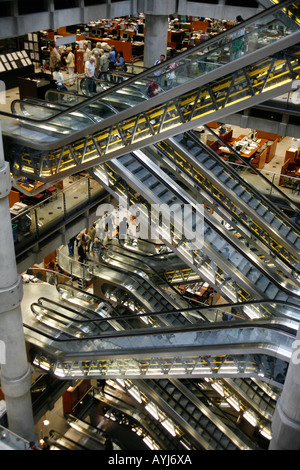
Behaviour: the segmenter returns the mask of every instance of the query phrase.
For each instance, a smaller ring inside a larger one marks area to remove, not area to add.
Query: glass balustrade
[[[84,177],[64,189],[45,199],[40,203],[30,208],[15,216],[11,219],[15,244],[15,248],[17,253],[35,242],[41,237],[49,233],[70,217],[74,217],[100,196],[102,189],[100,185],[94,180],[88,177]]]
[[[5,450],[29,450],[29,442],[24,439],[11,431],[1,426],[0,427],[0,449]]]

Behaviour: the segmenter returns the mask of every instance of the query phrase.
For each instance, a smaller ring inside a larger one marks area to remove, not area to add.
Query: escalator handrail
[[[299,315],[300,313],[300,307],[288,301],[282,300],[271,301],[267,299],[262,299],[260,300],[244,301],[242,302],[221,304],[208,306],[208,305],[199,308],[191,307],[187,307],[178,309],[168,310],[164,310],[152,312],[138,314],[138,317],[149,316],[149,315],[153,316],[176,313],[187,312],[191,312],[197,310],[202,310],[206,311],[210,310],[214,308],[218,310],[225,310],[229,308],[240,308],[249,306],[253,305],[264,304],[277,304],[281,306],[290,307],[293,309],[299,309]],[[59,289],[59,286],[68,287],[81,293],[83,292],[81,289],[71,286],[64,284],[58,284],[56,289]],[[110,317],[113,319],[132,319],[134,315],[121,315],[123,316]],[[94,295],[92,296],[102,301],[100,297]],[[105,320],[110,319],[107,316]]]
[[[158,334],[162,331],[167,334],[175,331],[188,330],[209,330],[246,327],[252,328],[256,325],[262,327],[266,325],[272,329],[276,329],[280,328],[290,334],[297,335],[295,329],[287,325],[283,326],[286,322],[285,317],[280,316],[279,319],[265,320],[267,319],[245,320],[235,320],[231,322],[212,322],[197,324],[192,324],[181,326],[165,326],[158,329],[152,328],[145,328],[136,330],[124,331],[119,331],[111,333],[105,333],[101,334],[101,338],[107,337],[106,338],[118,335],[123,336],[129,335],[134,331],[142,332],[140,334]],[[82,320],[82,323],[97,322],[107,322],[113,320],[132,320],[150,316],[157,317],[164,315],[193,312],[198,309],[194,307],[186,307],[188,308],[176,309],[172,311],[166,310],[155,312],[127,315],[111,316],[105,318],[101,317],[88,320]],[[218,310],[225,310],[229,308],[238,308],[261,304],[266,305],[276,304],[293,308],[294,309],[299,309],[300,314],[300,307],[285,301],[279,301],[273,302],[269,300],[258,300],[231,304],[224,304],[202,307],[201,310],[211,310],[215,308]],[[100,336],[88,336],[89,339],[93,338],[96,339]],[[31,328],[31,326],[24,323],[24,326]],[[77,338],[81,340],[86,338]],[[65,341],[60,339],[59,341]]]

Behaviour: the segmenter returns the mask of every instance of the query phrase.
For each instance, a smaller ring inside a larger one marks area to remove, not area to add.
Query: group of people
[[[87,92],[91,95],[96,91],[94,79],[106,79],[109,70],[118,70],[127,71],[127,66],[126,66],[122,51],[116,51],[114,46],[112,46],[110,52],[101,48],[101,43],[97,43],[95,48],[90,50],[87,43],[83,43],[83,52],[84,72],[87,79]],[[75,81],[74,73],[76,60],[75,53],[76,51],[71,48],[73,47],[67,47],[65,61],[67,69],[66,73],[70,75],[70,79],[67,80],[67,85],[61,70],[61,55],[57,48],[52,44],[49,45],[50,53],[50,70],[56,83],[58,90],[67,91],[69,86],[74,85]]]
[[[112,46],[110,51],[108,55],[103,49],[96,47],[91,51],[86,43],[83,46],[85,52],[84,53],[85,73],[87,80],[87,89],[89,94],[92,95],[95,91],[95,83],[94,79],[109,79],[108,72],[114,70],[127,72],[127,68],[122,51],[116,51],[115,46]],[[115,77],[111,76],[110,79],[112,81],[116,80],[123,81],[123,76]]]
[[[147,95],[150,97],[156,96],[158,94],[162,91],[162,87],[166,89],[171,89],[176,79],[176,75],[175,70],[178,65],[175,61],[166,67],[162,67],[158,69],[158,70],[154,72],[154,76],[147,83]],[[159,59],[156,60],[154,64],[156,66],[163,63],[166,59],[165,54],[161,54]],[[164,84],[162,85],[163,76],[164,78]]]
[[[87,228],[82,231],[76,236],[71,238],[68,244],[69,252],[69,256],[74,256],[74,249],[75,245],[77,246],[78,258],[78,262],[85,264],[88,260],[88,256],[92,255],[94,260],[98,261],[100,260],[100,256],[103,250],[107,249],[103,243],[100,239],[97,234],[97,226],[95,222],[90,228]]]
[[[56,47],[52,44],[49,45],[50,53],[50,58],[49,62],[50,70],[56,83],[58,89],[63,91],[67,91],[68,89],[65,82],[63,75],[61,71],[61,57],[60,53]],[[68,86],[74,85],[75,81],[74,77],[75,63],[75,55],[71,46],[66,49],[67,54],[65,59],[67,68],[67,72],[70,76],[70,80],[68,82]]]

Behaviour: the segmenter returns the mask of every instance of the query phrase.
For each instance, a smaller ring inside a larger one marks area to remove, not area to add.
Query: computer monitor
[[[143,34],[144,30],[144,24],[138,24],[138,32],[139,34]]]
[[[180,24],[179,23],[175,23],[174,22],[173,27],[175,30],[179,30],[180,28]]]
[[[123,32],[122,37],[123,40],[128,40],[128,33]]]

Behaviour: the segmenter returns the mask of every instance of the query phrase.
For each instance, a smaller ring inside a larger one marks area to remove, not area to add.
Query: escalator
[[[214,428],[215,425],[211,423],[211,419],[207,419],[206,415],[204,414],[197,426],[197,432],[193,431],[194,441],[197,449],[202,444],[201,448],[208,449],[233,449],[238,442],[238,448],[245,448],[245,435],[240,443],[236,436],[238,435],[237,431],[235,428],[233,442],[235,442],[235,446],[232,442],[232,434],[227,437],[228,431],[225,431],[226,426],[220,425]],[[95,333],[95,323],[97,323],[97,319],[103,306],[103,302],[98,298],[98,304],[96,297],[68,286],[62,286],[58,289],[63,293],[71,293],[77,290],[78,297],[72,299],[70,295],[63,295],[64,303],[68,303],[70,314],[72,310],[71,306],[77,305],[77,314],[81,311],[81,324],[85,321],[91,324],[90,333]],[[192,423],[199,414],[203,413],[203,408],[201,412],[197,409],[198,405],[189,405],[186,398],[182,397],[177,406],[182,406],[181,417],[178,423],[187,432],[191,432]],[[99,326],[103,323],[113,325],[113,329],[130,328],[136,324],[134,317],[128,318],[122,316],[111,320],[107,319],[103,322],[98,320],[99,327],[98,331],[111,331],[111,325],[108,329],[107,326],[101,327]],[[43,357],[42,362],[40,362],[40,366],[44,368],[47,361],[52,361],[51,372],[60,377],[60,378],[64,377],[62,374],[62,370],[59,364],[62,359],[56,348],[56,354],[58,354],[58,362],[53,356],[51,359],[43,347],[44,351],[38,359],[38,355],[37,350],[33,362],[36,366],[38,362]],[[44,309],[44,321],[48,328],[48,334],[44,329],[45,338],[49,338],[49,331],[51,323],[51,315],[53,315],[54,311],[51,312],[49,307],[55,303],[51,300],[41,299],[40,305],[47,308],[47,314]],[[74,333],[73,327],[76,322],[72,322],[64,316],[67,321],[69,328],[63,333],[60,323],[57,333],[59,332],[59,336],[55,335],[57,339],[59,338],[63,339],[67,333],[70,338],[70,333]],[[68,368],[70,374],[73,378],[76,377],[76,372],[73,368],[73,366],[78,367],[77,360],[76,363],[72,365],[65,364],[63,368],[66,373]],[[94,363],[89,363],[89,371],[86,377],[94,377],[97,373]],[[67,308],[57,305],[55,307],[55,312],[56,318],[58,318],[58,314],[64,311],[66,314]],[[219,375],[225,374],[225,377],[228,373],[228,369],[227,371],[228,364],[224,355],[220,362],[225,366],[224,371]],[[243,376],[247,372],[243,365],[240,372]],[[259,355],[254,355],[253,358],[256,362],[260,360]],[[89,308],[83,299],[90,299]],[[270,367],[272,360],[269,356],[267,360]],[[43,337],[43,333],[39,326],[39,335]],[[250,368],[252,368],[251,375],[253,374],[253,364],[249,364]],[[279,373],[278,365],[274,366],[277,373]],[[138,375],[136,369],[133,373],[135,378]],[[205,372],[205,376],[210,374],[206,368]],[[192,374],[192,377],[198,376],[198,372]],[[130,377],[130,373],[126,372],[125,377]],[[84,360],[85,367],[88,365],[88,361]],[[96,317],[94,319],[91,314],[93,311]],[[218,419],[214,417],[213,422],[218,422]],[[88,333],[86,328],[84,329],[86,336]],[[152,372],[148,378],[153,378]],[[173,370],[172,377],[176,376]],[[132,374],[132,362],[130,366]],[[188,406],[186,410],[184,409],[185,405]],[[87,315],[89,315],[89,320],[87,321]],[[203,425],[204,429],[200,432],[200,431]],[[211,310],[206,307],[206,311]],[[152,326],[150,321],[148,326]],[[251,444],[249,448],[254,448]],[[84,315],[82,312],[83,307],[84,309]],[[119,321],[119,327],[116,325]],[[163,374],[166,375],[166,369]],[[167,313],[166,311],[166,316],[170,316]],[[98,373],[103,373],[103,369],[102,372],[98,371]],[[113,315],[117,315],[115,311]],[[216,371],[212,370],[212,374]],[[205,313],[205,316],[210,316]],[[88,355],[85,355],[87,360]],[[56,365],[53,364],[56,360]],[[261,370],[258,375],[261,375]],[[210,358],[205,357],[206,360]],[[92,336],[90,339],[93,341]],[[116,367],[115,363],[113,367]],[[220,312],[219,311],[221,317],[221,310]],[[204,422],[206,423],[204,427]]]
[[[199,377],[208,375],[212,377],[258,377],[268,382],[282,387],[297,328],[297,322],[283,317],[272,320],[258,320],[247,322],[238,320],[227,322],[222,321],[222,311],[232,306],[213,307],[219,315],[214,323],[203,323],[200,313],[205,315],[212,307],[189,309],[189,313],[196,320],[193,324],[177,326],[161,326],[151,329],[151,321],[145,326],[136,324],[141,315],[109,316],[101,316],[97,310],[89,319],[83,318],[80,311],[74,312],[65,304],[54,312],[48,305],[53,301],[47,300],[47,304],[42,305],[36,310],[37,303],[32,304],[38,318],[30,324],[24,324],[26,340],[31,344],[33,364],[63,379],[90,377],[117,378],[133,377],[158,378],[162,375],[176,377]],[[94,325],[98,324],[117,323],[122,327],[116,332],[105,327],[106,331],[95,334]],[[153,312],[142,316],[157,317],[157,326],[164,323],[164,317],[170,318],[171,312]],[[55,288],[47,285],[48,297],[54,297]],[[260,302],[263,308],[268,309],[268,302]],[[78,320],[82,326],[78,335]],[[181,312],[175,311],[173,315],[178,316]],[[64,324],[63,332],[61,326],[63,318]],[[34,285],[30,287],[36,289]]]
[[[215,210],[224,217],[224,211],[228,211],[230,223],[236,226],[241,234],[248,235],[248,241],[255,239],[260,241],[273,255],[286,265],[286,275],[292,274],[291,279],[298,279],[300,271],[299,259],[300,239],[299,227],[295,225],[290,217],[288,217],[254,187],[247,183],[236,167],[232,167],[228,162],[223,160],[219,155],[199,140],[194,133],[177,135],[167,141],[161,141],[157,146],[160,152],[157,161],[161,161],[161,157],[174,166],[183,174],[190,178],[190,185],[184,180],[187,185],[193,188],[195,193],[200,189],[202,197],[206,193],[206,204],[214,203]],[[285,195],[281,194],[282,198],[287,201],[291,210],[298,211],[299,207]],[[218,141],[232,151],[233,159],[242,159],[231,147],[216,137]],[[268,181],[270,188],[274,189]],[[173,171],[171,166],[168,171]],[[280,191],[276,190],[279,196]],[[152,158],[156,157],[152,153]]]
[[[152,271],[153,277],[148,276],[140,267],[130,265],[129,270],[124,263],[120,266],[114,262],[112,267],[106,260],[101,262],[93,263],[93,267],[88,269],[94,279],[101,280],[101,285],[97,280],[97,289],[101,296],[112,302],[122,300],[122,304],[127,307],[132,311],[146,312],[165,311],[169,310],[173,312],[174,308],[186,309],[190,305],[177,291],[173,290],[171,285],[167,285],[165,280],[158,274]],[[166,314],[164,320],[164,325],[178,325],[193,322],[193,318],[187,314],[183,313],[177,316],[171,314],[169,320]],[[63,270],[70,273],[70,264],[79,265],[79,269],[81,268],[81,264],[62,254],[62,250],[59,250],[58,257],[58,262]],[[60,287],[63,296],[66,301],[71,301],[75,289],[66,287]],[[157,285],[157,279],[169,288],[166,292],[161,285]],[[71,270],[74,275],[80,276],[80,270],[78,272],[74,266]],[[81,294],[82,307],[86,308],[87,304],[83,303],[84,294]],[[84,301],[90,301],[89,296]],[[151,324],[156,323],[151,318]]]
[[[264,436],[270,437],[270,424],[274,411],[278,395],[271,390],[266,384],[256,379],[250,379],[242,378],[217,380],[209,379],[209,375],[204,382],[202,379],[194,380],[184,380],[186,388],[187,386],[191,393],[195,394],[197,401],[202,400],[204,403],[212,401],[208,397],[203,400],[201,394],[205,396],[203,387],[199,388],[199,382],[205,383],[208,388],[212,380],[213,389],[216,385],[216,389],[223,397],[225,396],[228,403],[236,410],[245,412],[249,408],[253,410],[259,421],[259,431]],[[112,257],[113,260],[118,259],[123,264],[126,257],[123,252],[130,252],[130,263],[135,262],[135,256],[139,260],[137,265],[144,265],[141,262],[143,258],[152,260],[157,268],[162,261],[160,258],[155,261],[156,250],[153,248],[151,253],[151,243],[140,240],[136,240],[139,250],[135,253],[136,247],[130,247],[126,251],[125,247],[111,242],[111,246],[117,251],[112,253],[117,256]],[[215,411],[218,416],[221,412],[221,418],[223,415],[222,408],[219,408],[218,401],[213,405],[211,402],[210,406],[216,407]],[[209,322],[214,320],[211,314],[206,311],[205,317]],[[119,306],[123,305],[123,295],[118,298],[113,300],[118,302]],[[142,251],[140,251],[142,247],[150,251],[150,253],[142,255]],[[154,318],[152,318],[152,326],[159,326],[159,324],[153,323]],[[229,426],[235,427],[235,423],[229,422]],[[124,326],[125,319],[121,322]],[[132,270],[135,264],[130,266]],[[225,422],[229,419],[225,416]],[[147,262],[144,268],[148,266]]]
[[[185,228],[181,223],[184,206],[197,206],[197,202],[193,199],[191,195],[178,186],[149,159],[140,151],[119,158],[93,169],[94,177],[116,198],[121,200],[126,198],[127,205],[142,207],[152,231],[158,239],[160,236],[167,246],[171,249],[193,270],[197,273],[227,300],[231,302],[246,301],[252,298],[260,299],[264,298],[286,300],[297,303],[299,294],[299,287],[295,284],[288,283],[280,272],[275,272],[262,260],[248,249],[246,245],[235,237],[206,211],[203,220],[194,220],[192,216],[185,218]],[[167,210],[174,212],[174,222],[171,224],[159,218],[159,210]],[[195,233],[200,234],[201,227],[203,236],[195,237]],[[199,248],[199,237],[202,244]]]
[[[13,173],[44,181],[53,181],[65,175],[74,173],[138,148],[169,137],[181,130],[187,130],[211,120],[215,120],[289,91],[293,81],[299,76],[298,45],[300,35],[298,15],[299,4],[287,1],[274,6],[226,32],[185,52],[176,58],[176,68],[177,82],[171,86],[167,85],[158,96],[148,99],[145,92],[149,80],[156,77],[157,67],[149,70],[96,96],[63,111],[47,110],[46,119],[40,120],[43,109],[24,102],[13,103],[14,115],[2,113],[4,121],[3,128],[6,158],[10,161]],[[244,49],[239,60],[232,60],[230,53],[236,43],[235,34],[243,33]],[[256,46],[253,51],[249,44],[256,39]],[[175,61],[171,59],[164,67]]]

